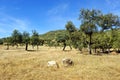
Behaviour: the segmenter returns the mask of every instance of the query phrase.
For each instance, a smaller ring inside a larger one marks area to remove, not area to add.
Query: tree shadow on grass
[[[70,52],[72,50],[62,50],[65,52]]]
[[[120,51],[116,51],[116,53],[120,54]]]
[[[35,52],[39,50],[37,50],[25,50],[29,52]]]

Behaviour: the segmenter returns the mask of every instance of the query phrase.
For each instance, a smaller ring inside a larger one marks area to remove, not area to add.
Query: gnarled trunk
[[[64,41],[63,45],[64,43],[63,51],[64,51],[66,47],[66,43]]]
[[[26,50],[27,52],[28,48],[28,43],[26,43],[25,51]]]
[[[92,49],[91,46],[92,41],[91,43],[92,38],[92,34],[88,35],[90,36],[89,48],[89,54],[92,54],[92,50],[91,52]]]

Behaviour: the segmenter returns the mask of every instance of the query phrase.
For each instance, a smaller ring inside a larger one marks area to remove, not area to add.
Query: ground
[[[51,47],[53,48],[46,47],[42,47],[44,46],[39,47],[39,50],[33,50],[30,46],[29,49],[32,49],[26,52],[23,47],[18,47],[17,49],[14,47],[10,47],[10,50],[5,50],[5,46],[0,46],[0,80],[120,80],[120,55],[101,55],[103,56],[95,55],[88,55],[80,54],[79,51],[75,50],[75,49],[71,51],[68,50],[64,51],[63,52],[61,48],[57,48]],[[62,64],[62,59],[64,58],[70,58],[74,61],[74,65],[70,67],[64,67]],[[60,68],[59,69],[55,68],[48,68],[47,66],[47,62],[51,60],[53,60],[57,61],[60,66]]]

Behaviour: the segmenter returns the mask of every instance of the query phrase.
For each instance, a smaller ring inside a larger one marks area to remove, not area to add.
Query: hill
[[[50,31],[44,34],[42,34],[40,35],[40,39],[46,39],[44,40],[48,39],[52,40],[56,38],[56,36],[60,35],[64,35],[67,34],[66,30],[57,30],[53,31]]]

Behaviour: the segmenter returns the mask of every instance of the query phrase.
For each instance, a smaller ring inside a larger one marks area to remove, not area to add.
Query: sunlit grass
[[[36,47],[33,52],[31,47],[29,47],[30,51],[25,51],[24,48],[25,47],[16,49],[11,47],[10,50],[4,50],[5,47],[1,46],[0,51],[0,80],[120,80],[120,62],[119,64],[120,59],[120,55],[104,55],[100,56],[92,55],[87,55],[79,54],[79,52],[77,50],[67,51],[61,51],[63,50],[59,48],[39,47],[39,49],[37,52]],[[62,64],[62,59],[64,58],[70,58],[74,61],[74,65],[70,67],[64,67]],[[47,61],[49,61],[50,60],[55,60],[59,63],[60,67],[59,69],[52,68],[48,68],[47,65]],[[69,50],[69,48],[67,49]]]

